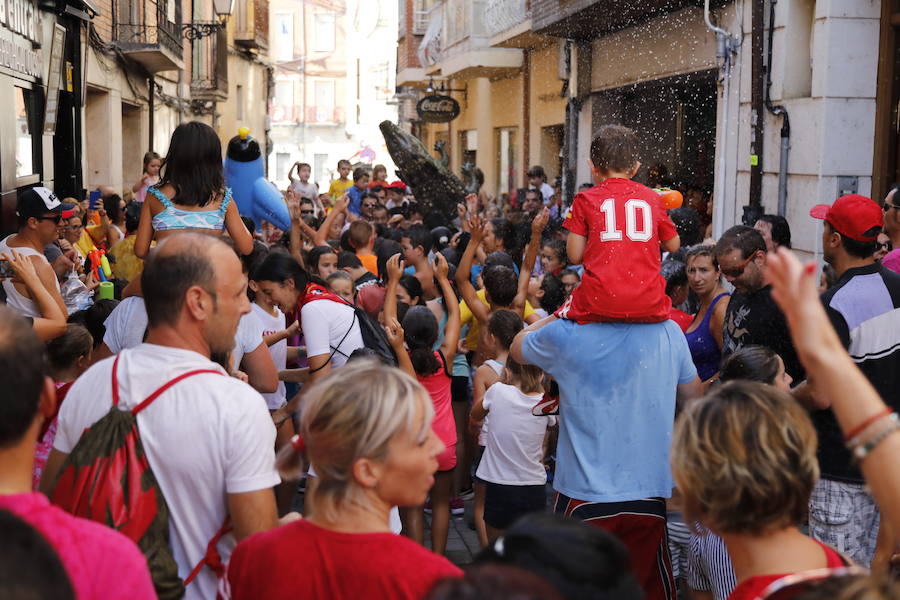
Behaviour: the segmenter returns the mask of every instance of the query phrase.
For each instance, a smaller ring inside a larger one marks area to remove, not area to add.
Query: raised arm
[[[151,205],[153,203],[158,202],[152,194],[148,194],[141,208],[139,224],[133,249],[135,255],[139,258],[144,259],[148,254],[153,236]]]
[[[230,202],[226,210],[225,225],[228,233],[234,242],[235,248],[240,255],[248,255],[253,249],[253,239],[252,235],[247,229],[240,217],[239,210],[235,202]]]
[[[335,201],[333,209],[329,212],[324,221],[317,231],[314,241],[315,246],[326,245],[328,233],[333,223],[339,214],[346,213],[349,205],[349,196],[346,193]]]
[[[287,204],[290,220],[291,218],[290,245],[290,252],[292,256],[301,266],[305,268],[303,259],[301,229],[300,223],[302,223],[299,200],[297,199],[293,190],[288,189],[286,193]]]
[[[476,215],[470,217],[468,225],[471,232],[471,238],[461,259],[456,272],[457,287],[463,299],[476,318],[481,323],[485,323],[489,315],[489,307],[479,299],[470,280],[471,267],[475,253],[481,245],[484,233],[484,224],[482,219]]]
[[[389,318],[385,317],[386,329],[386,334],[397,357],[399,368],[412,377],[416,379],[416,374],[410,358],[404,344],[404,330],[396,318]]]
[[[519,275],[518,287],[516,296],[513,302],[513,307],[516,313],[522,316],[524,314],[527,297],[527,291],[531,276],[541,244],[542,234],[549,220],[549,209],[544,207],[532,222],[530,241],[526,249],[524,260]]]
[[[868,380],[850,358],[837,335],[818,297],[814,264],[803,265],[791,252],[782,248],[768,256],[767,278],[773,287],[772,295],[784,313],[789,325],[792,339],[798,355],[810,378],[815,381],[816,393],[826,396],[845,436],[848,432],[861,433],[869,441],[877,432],[886,431],[891,427],[886,418],[879,420],[878,415],[890,411]],[[868,485],[893,531],[900,531],[900,436],[895,429],[879,443],[873,446],[861,461],[860,466]]]
[[[442,293],[444,306],[448,316],[444,329],[444,339],[441,347],[441,351],[448,365],[452,363],[457,351],[461,326],[459,304],[448,278],[449,266],[444,256],[439,253],[435,255],[434,264],[435,274]]]
[[[390,257],[387,262],[386,266],[388,273],[388,278],[383,309],[385,322],[387,322],[391,319],[397,320],[397,305],[396,290],[403,273],[403,269],[400,260],[402,255],[398,253]]]
[[[42,317],[34,319],[33,326],[36,333],[43,340],[48,340],[62,335],[66,330],[66,311],[62,309],[56,300],[43,284],[38,276],[34,265],[30,259],[19,254],[15,249],[11,249],[12,255],[2,254],[2,259],[7,260],[19,279],[23,282],[30,294],[31,298],[37,305]]]

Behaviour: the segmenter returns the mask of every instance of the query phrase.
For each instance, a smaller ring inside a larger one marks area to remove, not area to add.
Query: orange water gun
[[[654,191],[660,195],[662,202],[662,207],[666,210],[670,210],[681,207],[683,203],[683,196],[680,191],[669,188],[655,188]]]

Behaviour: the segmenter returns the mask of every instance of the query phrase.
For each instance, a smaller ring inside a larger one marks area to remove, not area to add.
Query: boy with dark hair
[[[348,231],[348,242],[361,262],[364,267],[374,275],[378,275],[377,257],[373,251],[375,240],[375,233],[374,228],[368,221],[358,220],[350,224]]]
[[[348,211],[357,217],[362,216],[362,208],[361,206],[363,197],[366,193],[369,180],[369,171],[363,167],[358,167],[353,172],[353,185],[347,189],[347,194],[350,200],[348,207]]]
[[[341,252],[338,258],[337,268],[346,272],[352,277],[354,288],[357,292],[364,287],[378,283],[378,278],[367,269],[363,265],[359,257],[355,254],[348,252]]]
[[[433,270],[429,262],[429,256],[433,247],[433,239],[430,230],[422,225],[415,225],[402,232],[401,243],[404,261],[407,267],[413,267],[415,270],[414,274],[422,286],[425,300],[430,300],[437,297],[437,291],[434,284]]]
[[[348,160],[342,159],[338,161],[338,167],[339,178],[331,182],[328,193],[331,197],[333,202],[340,198],[354,183],[348,179],[348,177],[352,169],[351,163]]]
[[[571,209],[563,225],[570,233],[567,239],[567,255],[573,264],[585,264],[581,285],[576,288],[556,315],[579,323],[602,322],[648,323],[666,321],[669,317],[671,302],[665,293],[665,282],[660,273],[661,262],[660,247],[672,253],[680,247],[680,241],[673,224],[662,207],[659,194],[632,180],[640,167],[637,137],[633,131],[622,126],[608,125],[601,128],[591,145],[591,167],[596,186],[576,195]]]
[[[527,174],[529,183],[529,189],[536,190],[540,193],[542,200],[545,205],[550,203],[554,192],[553,187],[547,183],[547,177],[543,167],[539,165],[535,165],[530,168]]]

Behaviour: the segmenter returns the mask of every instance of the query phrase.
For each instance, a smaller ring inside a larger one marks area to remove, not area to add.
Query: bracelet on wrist
[[[845,442],[851,444],[855,444],[856,439],[872,425],[887,415],[891,414],[892,410],[890,407],[885,407],[884,409],[866,419],[861,423],[846,433]]]
[[[900,428],[900,417],[895,413],[890,413],[887,424],[863,442],[848,447],[854,459],[857,463],[861,462],[866,457],[885,439]]]

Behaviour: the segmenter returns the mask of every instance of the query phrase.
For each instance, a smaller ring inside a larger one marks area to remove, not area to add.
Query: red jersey
[[[670,313],[669,318],[679,325],[682,331],[686,332],[692,322],[693,322],[694,316],[673,307]]]
[[[790,573],[783,574],[763,575],[751,577],[739,583],[728,597],[728,600],[755,600],[760,599],[769,586],[780,579],[788,577]],[[834,550],[828,546],[816,540],[824,550],[827,568],[835,568],[847,566],[847,562]],[[784,595],[785,598],[792,597],[789,595]],[[790,583],[788,580],[783,583]]]
[[[434,554],[407,538],[389,533],[343,533],[326,530],[305,520],[300,520],[255,535],[239,543],[231,555],[225,579],[220,586],[220,598],[244,599],[291,600],[298,598],[327,598],[333,600],[365,598],[374,599],[418,600],[426,595],[436,581],[446,577],[460,577],[463,573],[445,558]]]
[[[557,316],[583,323],[603,321],[608,322],[660,322],[669,319],[671,302],[665,293],[665,281],[661,274],[661,241],[668,241],[677,235],[674,225],[661,205],[659,195],[645,186],[627,179],[613,178],[576,195],[572,207],[563,224],[570,232],[587,238],[583,259],[584,273],[581,283],[557,312]]]

